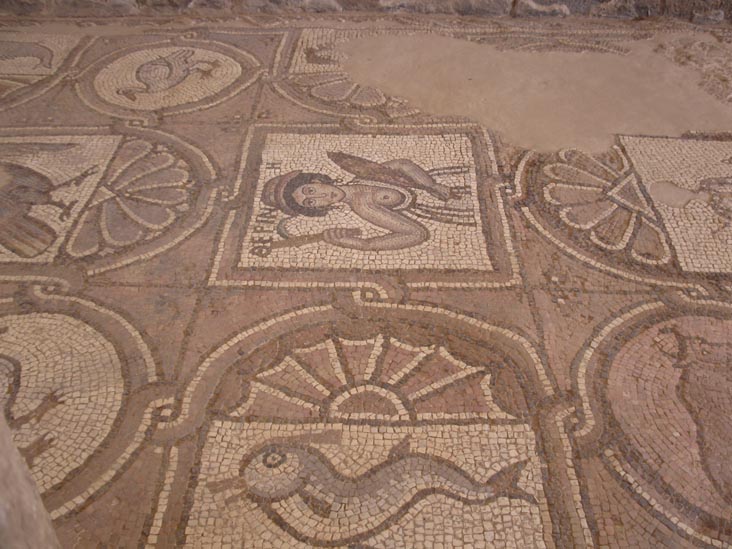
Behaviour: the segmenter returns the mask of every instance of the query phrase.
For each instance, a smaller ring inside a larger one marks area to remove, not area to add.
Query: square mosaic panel
[[[346,281],[356,273],[361,277],[398,273],[414,285],[466,284],[511,279],[510,243],[498,181],[490,178],[492,151],[482,134],[447,129],[441,132],[375,134],[345,134],[332,131],[302,132],[275,131],[263,133],[241,176],[238,193],[247,204],[230,213],[211,283],[286,285],[288,281],[306,280],[309,273],[320,273],[320,280]]]

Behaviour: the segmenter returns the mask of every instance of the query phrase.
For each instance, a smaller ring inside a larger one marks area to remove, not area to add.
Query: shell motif
[[[561,161],[545,166],[543,172],[549,181],[544,188],[544,200],[559,209],[559,217],[567,226],[587,233],[594,244],[608,251],[627,251],[634,260],[646,264],[656,265],[668,263],[671,259],[670,249],[657,218],[640,187],[637,177],[626,165],[619,170],[577,150],[565,150],[560,153]]]
[[[248,382],[247,397],[227,413],[234,417],[303,420],[320,419],[342,422],[372,420],[390,422],[412,421],[451,416],[496,419],[516,419],[493,399],[491,388],[491,374],[483,368],[463,363],[442,346],[416,347],[383,335],[367,340],[349,340],[335,336],[313,347],[297,349],[272,367],[259,372]],[[450,396],[460,403],[460,410],[449,410],[445,408]]]
[[[176,157],[167,147],[134,138],[129,140],[122,145],[74,230],[67,246],[67,252],[74,257],[86,257],[95,254],[105,254],[135,243],[153,238],[170,225],[187,209],[192,182],[190,168],[184,161]]]

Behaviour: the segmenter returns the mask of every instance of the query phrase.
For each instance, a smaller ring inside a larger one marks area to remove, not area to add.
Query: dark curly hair
[[[299,215],[311,217],[324,217],[332,207],[328,207],[319,208],[307,207],[300,204],[294,199],[293,193],[299,188],[311,182],[316,179],[326,184],[335,185],[335,181],[325,174],[313,173],[300,173],[289,181],[285,186],[282,192],[283,199],[290,209]]]

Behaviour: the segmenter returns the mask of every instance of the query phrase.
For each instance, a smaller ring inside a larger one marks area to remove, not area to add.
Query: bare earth
[[[510,143],[544,152],[571,147],[582,148],[591,152],[600,152],[611,146],[615,134],[633,134],[678,136],[687,131],[724,131],[732,127],[732,110],[698,87],[699,75],[691,68],[678,65],[654,51],[660,42],[694,40],[696,35],[688,33],[660,34],[652,39],[625,44],[629,53],[623,56],[595,51],[508,51],[497,45],[483,45],[443,36],[380,36],[355,39],[338,48],[349,56],[343,66],[354,81],[403,97],[419,108],[432,114],[465,116],[497,131]],[[702,37],[713,45],[715,38]]]

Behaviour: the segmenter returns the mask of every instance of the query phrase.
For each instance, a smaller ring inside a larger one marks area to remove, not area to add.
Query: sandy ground
[[[462,115],[499,131],[509,143],[541,151],[578,147],[595,153],[611,146],[613,134],[632,134],[678,136],[687,131],[722,131],[732,128],[732,107],[719,101],[698,87],[699,74],[691,69],[678,66],[654,50],[660,42],[685,35],[660,34],[651,40],[628,43],[629,55],[622,56],[600,53],[502,51],[495,47],[440,36],[382,36],[357,39],[340,46],[349,58],[343,65],[355,82],[380,88],[390,94],[404,97],[421,110],[438,115]]]

